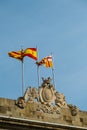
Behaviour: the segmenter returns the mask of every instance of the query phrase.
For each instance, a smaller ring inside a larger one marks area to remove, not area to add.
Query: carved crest
[[[60,108],[66,108],[67,106],[67,105],[64,94],[62,94],[56,91],[53,85],[52,83],[51,85],[51,79],[50,77],[46,78],[48,79],[42,78],[42,82],[43,81],[41,86],[37,89],[36,87],[31,88],[33,87],[28,87],[25,92],[23,97],[19,97],[16,101],[16,105],[20,107],[20,108],[24,108],[25,107],[27,102],[33,103],[37,102],[38,105],[37,106],[36,110],[39,111],[46,113],[52,113],[56,112],[58,115],[60,112]]]
[[[42,78],[43,82],[41,87],[39,89],[39,97],[41,102],[45,104],[50,104],[54,102],[55,100],[55,90],[52,84],[50,83],[51,79],[50,78],[46,79]]]

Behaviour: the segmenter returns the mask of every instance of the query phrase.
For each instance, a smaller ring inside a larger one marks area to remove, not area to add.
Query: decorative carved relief
[[[55,96],[55,92],[54,88],[52,84],[50,84],[51,79],[50,78],[46,79],[42,78],[43,82],[41,87],[39,89],[39,98],[42,103],[46,104],[50,104],[54,102],[56,97]]]
[[[56,92],[56,97],[55,104],[59,107],[61,107],[66,108],[67,106],[67,105],[64,94],[63,94]]]
[[[19,107],[23,109],[25,106],[26,105],[23,97],[19,97],[16,101],[15,104]]]
[[[26,103],[27,101],[34,102],[35,100],[36,98],[38,102],[38,97],[39,97],[37,88],[33,87],[35,88],[28,87],[26,90],[26,91],[23,97]]]
[[[37,102],[38,104],[37,111],[40,111],[46,113],[55,113],[59,114],[60,112],[60,108],[63,108],[61,107],[66,108],[67,106],[67,105],[64,94],[61,94],[55,90],[54,86],[51,83],[51,79],[50,77],[46,78],[48,79],[42,78],[43,82],[41,86],[40,86],[38,90],[36,87],[30,88],[32,87],[28,87],[25,92],[23,97],[18,98],[16,102],[16,105],[20,107],[20,108],[24,108],[26,104],[26,102],[33,102],[31,103]]]
[[[72,116],[76,116],[78,114],[79,110],[77,107],[77,106],[70,104],[68,105],[71,111]]]

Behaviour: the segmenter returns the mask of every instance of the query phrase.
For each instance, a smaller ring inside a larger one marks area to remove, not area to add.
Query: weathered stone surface
[[[87,127],[87,112],[79,111],[78,110],[78,114],[76,116],[72,116],[70,108],[62,108],[60,109],[60,113],[56,114],[58,113],[44,113],[43,111],[39,111],[37,108],[39,107],[37,106],[41,104],[37,103],[34,103],[36,102],[32,103],[28,102],[27,103],[24,109],[22,109],[16,106],[15,104],[15,100],[0,98],[0,115],[3,116],[15,117],[19,118],[30,119],[41,121],[55,123],[59,123],[69,125],[73,125],[78,126]]]
[[[77,106],[71,104],[67,104],[64,94],[62,94],[56,91],[54,87],[50,82],[51,80],[50,78],[46,79],[43,78],[43,82],[41,86],[38,89],[34,87],[28,87],[23,97],[20,97],[16,100],[7,99],[3,98],[0,98],[0,123],[1,127],[6,129],[6,127],[4,126],[8,125],[9,129],[13,129],[13,128],[9,126],[13,125],[15,130],[15,124],[18,129],[29,129],[33,130],[40,129],[46,129],[63,130],[67,129],[71,130],[78,129],[87,129],[87,112],[81,111],[79,110]],[[37,124],[33,121],[39,121],[38,125],[34,127],[32,126]],[[45,123],[43,126],[43,128],[41,128],[41,122]],[[32,120],[33,125],[31,124],[29,120]],[[48,123],[49,127],[47,125]],[[24,125],[23,126],[23,127],[20,126]],[[22,123],[23,121],[23,125]]]

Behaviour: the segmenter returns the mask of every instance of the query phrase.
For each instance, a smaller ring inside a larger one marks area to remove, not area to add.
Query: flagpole
[[[54,88],[55,88],[55,84],[54,75],[54,68],[52,68],[52,69],[53,81]]]
[[[38,79],[38,89],[40,85],[40,74],[39,69],[39,65],[37,65],[37,69]]]
[[[21,47],[21,51],[22,61],[22,98],[24,94],[24,66],[23,53],[23,49]]]
[[[37,63],[39,62],[37,61],[36,63],[37,67],[37,71],[38,83],[38,89],[40,85],[40,76],[39,65]],[[37,52],[37,56],[39,60],[39,56],[37,46],[36,45]]]
[[[54,67],[53,68],[52,66],[52,71],[53,81],[54,89],[55,87],[55,78]],[[54,66],[53,57],[52,53],[51,53],[53,65]]]
[[[24,63],[22,59],[22,97],[24,94]]]

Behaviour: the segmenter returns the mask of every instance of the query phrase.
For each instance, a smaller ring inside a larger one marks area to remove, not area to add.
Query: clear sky
[[[29,47],[38,47],[39,60],[48,55],[52,52],[54,60],[55,78],[56,89],[61,93],[64,93],[67,103],[70,104],[76,105],[79,109],[87,111],[87,0],[0,0],[0,97],[15,99],[21,96],[21,88],[22,84],[21,79],[21,62],[15,59],[8,56],[8,51],[17,51],[21,49],[21,45],[25,49]],[[37,76],[37,68],[34,60],[25,56],[24,61],[24,91],[29,86],[38,87]],[[48,69],[42,66],[40,68],[40,76],[45,78],[52,77],[52,72],[50,68]],[[40,78],[40,84],[42,81]]]

